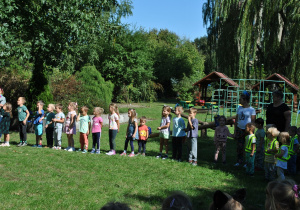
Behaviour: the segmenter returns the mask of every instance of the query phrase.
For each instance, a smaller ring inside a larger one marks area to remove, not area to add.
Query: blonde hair
[[[96,107],[95,106],[94,111],[96,114],[97,115],[101,115],[103,113],[104,109],[100,107]]]
[[[197,109],[195,108],[191,108],[188,110],[192,113],[196,113],[197,115]]]
[[[88,112],[89,108],[86,106],[82,106],[81,108],[81,112],[83,109],[83,111]]]
[[[163,106],[162,111],[162,117],[164,117],[163,112],[165,110],[169,112],[170,114],[171,112],[171,108],[168,106]]]
[[[273,137],[277,137],[279,134],[280,132],[276,129],[278,128],[273,127],[269,127],[271,128],[268,128],[267,132],[269,132]]]
[[[275,181],[269,182],[266,188],[266,196],[265,209],[268,210],[273,210],[294,209],[298,209],[300,208],[300,204],[299,195],[300,186],[296,184],[293,180],[285,179],[287,180],[279,181]]]
[[[132,121],[135,117],[136,119],[136,110],[131,108],[127,110],[129,111],[128,112],[132,113],[131,114],[131,119]]]
[[[5,103],[4,106],[6,106],[6,110],[5,111],[9,113],[11,118],[13,117],[12,112],[12,107],[11,103]]]
[[[48,105],[53,111],[55,109],[55,105],[53,104],[48,104]]]
[[[290,142],[290,136],[288,132],[281,132],[278,137],[279,137],[280,141],[281,142],[283,143],[281,144],[289,144]]]
[[[43,106],[44,106],[44,102],[41,100],[40,99],[37,103],[38,105],[38,103]]]
[[[178,106],[174,109],[176,110],[176,109],[181,113],[184,111],[182,106]]]
[[[108,106],[111,107],[115,110],[113,111],[116,112],[118,116],[120,116],[118,107],[117,106],[115,103],[112,103]]]
[[[74,109],[74,112],[75,110],[77,114],[77,111],[76,110],[78,109],[78,105],[77,102],[70,102],[69,105],[70,106]]]
[[[56,103],[55,108],[59,108],[61,111],[63,107],[62,104],[57,104]]]
[[[147,118],[144,116],[143,116],[139,119],[146,122]]]
[[[22,99],[22,100],[25,105],[26,101],[25,97],[20,97],[18,98]]]
[[[253,123],[248,123],[247,122],[246,127],[250,128],[250,130],[254,133],[256,127],[255,126]]]

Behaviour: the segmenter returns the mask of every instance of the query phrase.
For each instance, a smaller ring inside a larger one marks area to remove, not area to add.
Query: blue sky
[[[139,28],[141,27],[148,31],[153,28],[160,29],[167,29],[175,33],[182,38],[186,38],[192,41],[197,38],[207,35],[206,29],[203,25],[202,10],[202,6],[207,0],[132,0],[133,4],[133,15],[125,19],[121,22],[128,24],[133,28]]]

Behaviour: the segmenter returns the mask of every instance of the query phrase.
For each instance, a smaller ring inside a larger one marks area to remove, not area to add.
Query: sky
[[[168,30],[176,33],[180,38],[184,38],[188,39],[192,41],[196,38],[199,38],[207,35],[206,29],[203,25],[202,10],[202,6],[207,0],[132,0],[133,6],[133,15],[126,18],[123,18],[122,22],[130,25],[132,29],[138,29],[141,27],[148,31],[154,28],[159,29],[168,29]]]

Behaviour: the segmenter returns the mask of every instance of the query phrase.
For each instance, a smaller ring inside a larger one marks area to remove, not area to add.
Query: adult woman
[[[283,101],[283,94],[281,91],[277,90],[273,92],[273,103],[272,103],[267,107],[266,116],[266,124],[272,124],[281,132],[285,131],[288,132],[291,120],[291,113],[290,109]]]
[[[240,97],[240,102],[241,106],[237,109],[237,112],[235,124],[235,137],[237,141],[237,162],[234,166],[240,166],[243,162],[245,135],[246,136],[245,130],[246,124],[250,123],[254,123],[256,118],[256,114],[255,109],[250,106],[250,95],[247,91],[243,91]]]

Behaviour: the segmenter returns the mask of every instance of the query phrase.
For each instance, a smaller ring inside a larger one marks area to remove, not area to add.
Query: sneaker
[[[165,160],[163,159],[168,159],[168,155],[167,154],[163,156],[162,159]]]
[[[81,152],[83,150],[79,149],[78,148],[77,152]]]
[[[241,163],[237,163],[233,166],[237,166],[236,167],[241,165],[239,164]]]
[[[66,151],[71,152],[73,152],[74,151],[72,147],[71,147]]]
[[[197,166],[197,161],[196,161],[192,163],[193,166]]]
[[[56,148],[57,150],[61,150],[61,146],[57,146]]]
[[[158,158],[162,158],[162,154],[160,153],[155,157]]]
[[[134,153],[130,153],[129,156],[130,157],[134,157],[136,155]]]
[[[142,156],[145,156],[145,153],[142,153]]]
[[[9,146],[11,145],[7,142],[3,143],[0,145],[6,147],[4,146]]]
[[[34,144],[36,145],[31,146],[34,147],[38,147],[38,145]]]
[[[138,152],[136,155],[137,156],[141,155],[142,154]]]
[[[111,155],[112,151],[111,149],[110,151],[105,154],[107,155]]]
[[[20,146],[27,146],[27,143],[26,142],[22,142],[24,143]]]
[[[83,153],[87,153],[88,152],[85,148],[82,152]]]
[[[100,150],[96,150],[96,154],[100,154]]]
[[[95,149],[93,148],[90,153],[93,154],[95,153]]]
[[[126,153],[124,152],[119,155],[121,156],[126,156]]]
[[[189,160],[188,163],[191,164],[194,162],[191,160]]]
[[[68,147],[63,150],[68,151],[71,147],[68,146]]]
[[[23,145],[23,144],[22,140],[17,146],[19,147]]]
[[[247,164],[246,164],[242,167],[247,168]]]
[[[113,149],[109,155],[116,155],[115,149],[114,151]]]
[[[42,148],[42,145],[38,145],[37,148]]]
[[[58,148],[55,146],[53,146],[52,149],[56,150]]]

